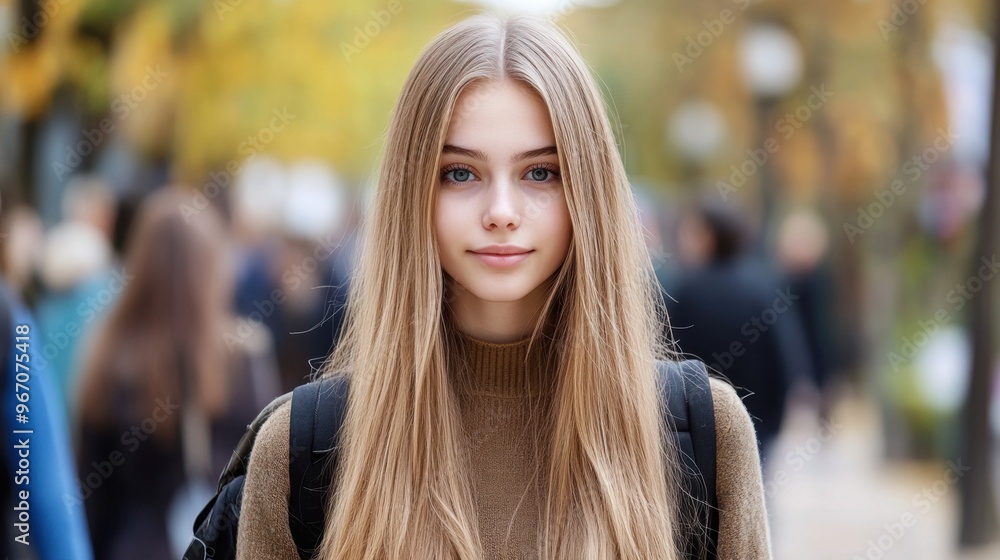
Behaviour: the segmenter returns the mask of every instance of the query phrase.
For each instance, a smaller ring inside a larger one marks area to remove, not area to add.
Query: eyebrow
[[[442,154],[455,154],[464,156],[483,161],[490,161],[485,153],[479,150],[465,148],[448,144],[442,147]],[[510,159],[509,163],[515,163],[522,160],[538,157],[557,154],[557,150],[556,146],[548,146],[546,147],[526,151],[515,155]]]

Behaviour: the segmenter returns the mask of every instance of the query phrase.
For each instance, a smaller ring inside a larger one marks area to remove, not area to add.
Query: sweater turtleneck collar
[[[476,338],[459,330],[458,338],[467,368],[459,374],[460,390],[468,394],[514,398],[536,396],[540,394],[545,373],[538,348],[533,348],[530,357],[528,350],[530,337],[508,343],[493,343]]]

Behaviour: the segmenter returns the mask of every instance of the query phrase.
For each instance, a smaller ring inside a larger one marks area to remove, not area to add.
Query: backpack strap
[[[257,434],[273,412],[293,396],[290,392],[276,398],[260,412],[250,424],[238,443],[227,465],[220,476],[216,494],[207,503],[198,514],[193,525],[193,538],[183,556],[183,560],[202,560],[209,557],[220,558],[230,558],[235,556],[238,522],[242,505],[242,493],[252,448]]]
[[[343,377],[318,380],[301,386],[293,390],[289,439],[290,465],[289,527],[300,556],[303,560],[312,558],[320,544],[325,526],[327,501],[339,454],[339,439],[347,405],[348,380]],[[716,559],[719,524],[716,488],[716,442],[714,410],[708,374],[703,363],[694,359],[681,362],[657,362],[658,371],[663,381],[661,399],[672,421],[667,424],[667,433],[673,434],[682,458],[684,483],[696,506],[691,514],[706,530],[702,540],[692,531],[684,532],[689,538],[686,549],[688,558]]]
[[[708,374],[703,363],[695,359],[679,362],[658,362],[658,371],[663,380],[661,397],[666,408],[665,423],[668,415],[673,425],[667,425],[667,431],[672,432],[681,457],[684,485],[690,497],[685,502],[688,519],[695,520],[705,529],[704,534],[698,536],[697,531],[684,531],[687,541],[685,548],[688,558],[716,559],[719,525],[716,485],[716,442],[714,410]]]
[[[290,483],[289,510],[289,526],[301,559],[312,558],[319,546],[325,527],[327,497],[338,459],[340,430],[346,414],[348,381],[344,376],[318,380],[298,387],[293,391],[289,438],[289,479]]]
[[[217,492],[221,492],[225,486],[238,477],[246,474],[250,455],[256,436],[266,421],[276,409],[292,398],[293,393],[289,392],[274,399],[263,409],[247,427],[247,430],[241,438],[219,479]]]

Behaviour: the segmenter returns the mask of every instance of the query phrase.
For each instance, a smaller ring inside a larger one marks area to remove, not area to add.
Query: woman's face
[[[547,285],[542,284],[556,272],[566,256],[572,236],[571,222],[564,195],[554,134],[547,107],[537,95],[514,81],[480,82],[466,89],[458,99],[442,151],[434,220],[435,234],[443,269],[457,284],[452,303],[465,304],[465,309],[482,309],[485,302],[520,303],[529,307],[544,301]],[[517,255],[502,257],[490,254],[503,250],[490,246],[505,246]]]

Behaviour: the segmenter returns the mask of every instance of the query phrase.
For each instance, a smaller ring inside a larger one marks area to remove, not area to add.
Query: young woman
[[[655,360],[670,357],[660,338],[661,301],[630,189],[601,98],[588,69],[571,43],[551,25],[526,17],[475,16],[444,31],[422,52],[404,85],[390,124],[376,193],[350,295],[346,329],[325,375],[347,375],[351,392],[319,559],[415,558],[679,559],[680,496],[677,451],[662,442]],[[748,415],[730,387],[713,379],[717,436],[720,558],[748,560],[771,556],[754,432]],[[258,435],[248,469],[238,533],[239,558],[297,558],[288,526],[289,404],[273,414]]]

